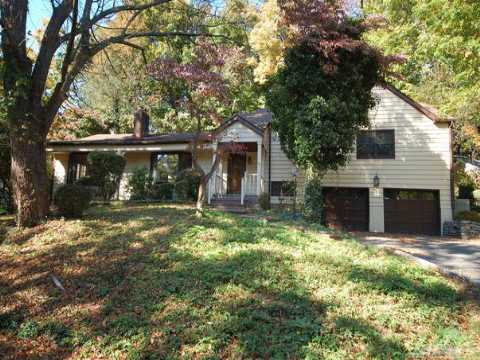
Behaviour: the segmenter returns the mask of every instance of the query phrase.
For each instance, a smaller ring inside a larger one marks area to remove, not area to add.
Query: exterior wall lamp
[[[380,179],[378,175],[379,174],[376,174],[373,179],[373,185],[375,188],[379,188],[380,186]]]
[[[298,177],[299,171],[298,167],[296,166],[295,165],[292,169],[292,176],[296,179]]]

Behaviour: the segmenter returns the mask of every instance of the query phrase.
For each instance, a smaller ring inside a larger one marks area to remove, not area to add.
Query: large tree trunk
[[[10,140],[11,146],[11,181],[17,216],[17,226],[22,227],[34,226],[44,221],[48,215],[49,205],[49,185],[46,162],[46,136],[41,135],[39,130],[33,134],[32,131],[12,131]]]

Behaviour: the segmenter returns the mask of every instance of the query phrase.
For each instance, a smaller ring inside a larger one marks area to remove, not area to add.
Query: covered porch
[[[257,198],[261,193],[265,192],[266,181],[265,177],[266,163],[266,151],[263,145],[263,141],[260,139],[255,142],[236,142],[243,147],[244,151],[217,151],[220,149],[228,148],[228,143],[224,142],[213,143],[213,156],[212,161],[214,164],[216,155],[222,157],[208,184],[208,203],[213,205],[224,202],[235,203],[241,205],[256,203]]]

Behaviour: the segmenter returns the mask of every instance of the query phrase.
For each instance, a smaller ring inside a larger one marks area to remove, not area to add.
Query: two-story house
[[[336,172],[329,172],[323,180],[324,186],[325,216],[327,223],[351,230],[399,233],[440,234],[443,222],[452,220],[452,160],[450,119],[440,117],[435,109],[418,103],[391,86],[385,85],[373,89],[379,100],[378,105],[371,112],[371,127],[359,133],[348,165]],[[272,114],[265,109],[252,113],[239,113],[211,133],[203,134],[204,146],[199,154],[200,163],[205,170],[209,170],[220,147],[233,142],[244,144],[245,152],[223,153],[218,166],[208,185],[208,200],[211,205],[227,199],[240,205],[254,202],[260,193],[269,193],[272,203],[278,203],[283,196],[283,183],[296,180],[300,202],[303,194],[305,177],[286,156],[276,135],[271,129]],[[89,151],[117,151],[125,155],[126,161],[125,173],[119,191],[119,199],[129,199],[127,183],[128,177],[136,167],[147,167],[154,174],[158,165],[167,166],[174,164],[178,169],[191,166],[191,144],[194,134],[186,133],[152,135],[148,133],[148,117],[137,116],[134,134],[103,134],[75,140],[49,142],[48,150],[54,155],[54,184],[73,182],[86,173],[86,157]]]

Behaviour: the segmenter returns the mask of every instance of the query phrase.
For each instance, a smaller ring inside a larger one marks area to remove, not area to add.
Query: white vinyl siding
[[[293,172],[295,167],[291,160],[288,158],[282,149],[278,136],[274,133],[272,133],[271,156],[271,181],[293,181],[294,179]],[[304,197],[303,196],[304,188],[304,181],[305,177],[301,170],[297,179],[297,192],[300,198]],[[278,203],[280,198],[272,196],[271,200],[273,204],[274,203]]]
[[[123,176],[121,181],[120,186],[119,196],[120,200],[127,200],[130,198],[130,194],[128,190],[128,177],[132,174],[134,169],[141,167],[145,168],[149,170],[151,165],[151,152],[129,152],[125,154],[126,164]],[[200,165],[204,171],[209,171],[212,163],[211,151],[200,151],[198,155],[198,161]]]
[[[220,133],[218,134],[217,141],[220,142],[229,142],[233,141],[238,142],[256,142],[263,139],[262,137],[254,131],[239,122],[235,122],[229,126]]]
[[[384,232],[384,218],[383,188],[419,189],[440,190],[441,223],[452,219],[450,180],[451,159],[450,138],[450,130],[448,124],[437,124],[403,100],[388,90],[381,88],[375,88],[374,92],[380,103],[370,112],[371,130],[395,130],[395,159],[356,159],[356,147],[352,149],[351,159],[347,166],[335,172],[329,172],[325,177],[323,182],[325,187],[347,187],[370,188],[370,231]],[[272,135],[272,181],[291,180],[293,165],[283,152],[277,140]],[[380,179],[380,189],[373,189],[373,179],[376,174]],[[299,186],[299,193],[302,194],[303,186]]]
[[[232,141],[240,143],[256,143],[258,147],[259,141],[262,148],[264,145],[264,136],[262,136],[240,122],[234,122],[220,133],[218,135],[216,140],[220,143],[223,142],[227,143]],[[246,166],[246,175],[257,174],[257,152],[247,152],[246,157],[247,161]],[[225,155],[216,173],[223,178],[225,187],[227,183],[228,165],[227,155]],[[265,186],[268,186],[265,174],[268,170],[266,167],[265,151],[262,151],[261,166],[262,167],[261,172],[264,176]]]
[[[380,189],[370,193],[371,218],[371,231],[383,231],[383,221],[378,217],[383,217],[383,189],[387,188],[440,190],[441,223],[452,219],[450,180],[451,159],[450,140],[450,130],[448,124],[436,124],[430,119],[407,103],[386,89],[376,88],[375,95],[380,99],[380,103],[371,111],[371,130],[377,130],[390,129],[395,131],[395,159],[356,159],[356,149],[354,149],[350,163],[344,168],[336,172],[329,172],[324,180],[325,186],[352,187],[372,187],[374,175],[378,175],[380,179]]]
[[[203,150],[198,153],[198,162],[200,166],[205,173],[207,173],[211,170],[212,164],[213,166],[212,152],[211,150]]]
[[[126,163],[123,175],[120,182],[119,193],[119,200],[128,200],[130,197],[128,186],[128,180],[134,169],[139,168],[144,168],[150,171],[151,161],[151,156],[152,152],[140,151],[133,151],[124,153]],[[56,189],[61,184],[66,183],[68,166],[69,153],[54,153],[54,185]],[[212,159],[211,150],[204,150],[199,152],[199,164],[205,172],[209,171],[212,164]]]

